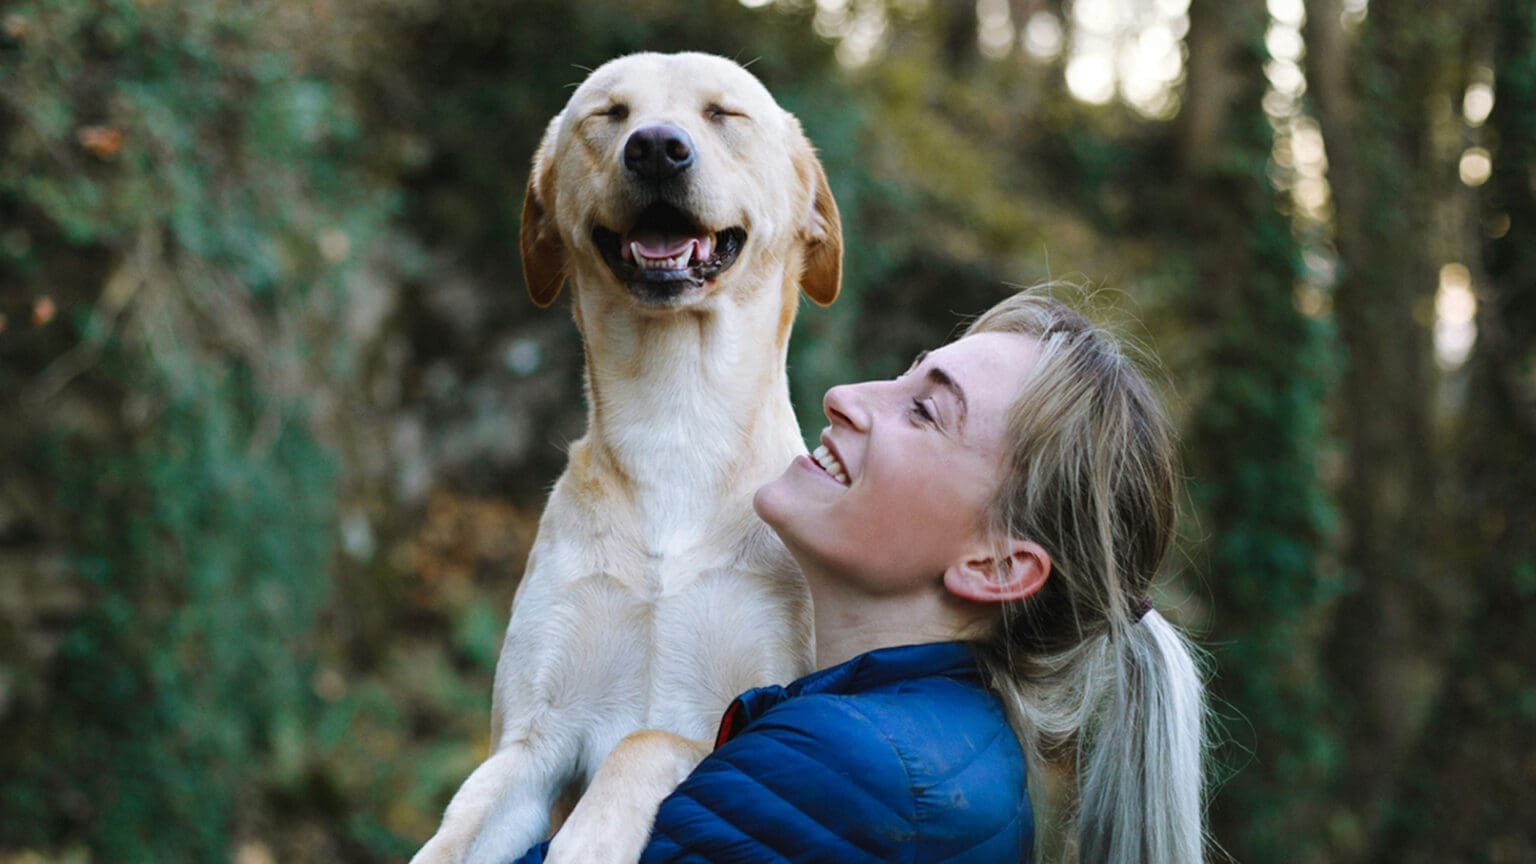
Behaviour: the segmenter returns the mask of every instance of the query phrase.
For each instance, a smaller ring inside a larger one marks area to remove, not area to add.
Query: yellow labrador
[[[662,730],[692,739],[710,739],[725,705],[743,689],[792,679],[810,670],[813,647],[808,595],[794,564],[751,509],[752,492],[805,450],[789,402],[785,364],[787,341],[801,290],[822,306],[835,300],[841,279],[841,226],[823,171],[797,123],[744,68],[720,57],[686,53],[627,55],[593,71],[547,128],[526,193],[520,234],[525,276],[534,303],[548,307],[568,280],[586,353],[588,432],[570,448],[568,466],[552,491],[513,609],[496,672],[490,756],[461,786],[416,862],[503,862],[547,835],[551,805],[564,789],[585,786],[617,742],[639,729]],[[645,838],[655,801],[630,821],[627,851]],[[558,842],[573,850],[567,831],[601,829],[602,819],[572,817]],[[657,801],[680,777],[647,779]],[[604,770],[620,773],[610,789],[625,789],[623,758]]]

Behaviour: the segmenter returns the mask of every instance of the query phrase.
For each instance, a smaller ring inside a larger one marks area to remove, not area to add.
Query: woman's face
[[[823,408],[831,424],[821,434],[823,450],[796,459],[782,476],[759,489],[754,500],[755,511],[774,529],[807,570],[830,574],[876,596],[932,588],[951,565],[974,553],[985,536],[984,512],[998,487],[1004,467],[1008,411],[1035,362],[1039,344],[1029,336],[981,332],[920,356],[912,368],[897,379],[838,386],[827,392]]]

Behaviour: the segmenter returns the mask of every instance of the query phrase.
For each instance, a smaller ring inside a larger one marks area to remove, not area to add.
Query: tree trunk
[[[940,43],[946,71],[961,78],[975,70],[979,60],[978,27],[977,7],[974,0],[941,0],[937,7],[940,30]]]
[[[1437,279],[1431,217],[1446,195],[1446,170],[1437,170],[1431,135],[1431,99],[1443,85],[1447,46],[1454,32],[1433,0],[1373,3],[1353,45],[1342,28],[1338,0],[1311,3],[1307,28],[1309,79],[1325,141],[1336,212],[1335,237],[1341,264],[1333,307],[1346,356],[1339,413],[1348,462],[1341,497],[1345,517],[1347,589],[1339,604],[1331,644],[1331,666],[1347,719],[1343,777],[1345,860],[1357,860],[1372,849],[1403,759],[1419,731],[1446,652],[1441,621],[1448,612],[1437,599],[1434,553],[1438,525],[1431,407],[1434,393],[1430,330]]]
[[[1495,107],[1489,121],[1495,169],[1480,198],[1481,224],[1508,227],[1483,247],[1485,284],[1479,285],[1478,338],[1469,366],[1468,407],[1455,448],[1460,484],[1454,491],[1455,576],[1459,592],[1472,600],[1471,615],[1460,631],[1442,699],[1410,769],[1405,790],[1377,861],[1536,861],[1536,799],[1531,754],[1536,751],[1536,587],[1536,374],[1536,200],[1528,171],[1536,162],[1536,6],[1528,0],[1504,0],[1496,4]]]
[[[1191,4],[1187,95],[1182,117],[1183,206],[1176,243],[1191,255],[1194,273],[1188,316],[1208,339],[1204,364],[1210,375],[1187,441],[1194,494],[1209,552],[1203,585],[1212,595],[1213,644],[1218,667],[1214,694],[1238,716],[1220,735],[1230,743],[1219,760],[1236,774],[1220,788],[1212,807],[1213,835],[1237,859],[1251,863],[1322,861],[1327,850],[1316,826],[1323,821],[1330,775],[1323,694],[1306,630],[1318,615],[1326,585],[1319,563],[1331,514],[1315,465],[1321,441],[1326,350],[1317,325],[1299,313],[1292,298],[1300,253],[1265,172],[1275,133],[1261,106],[1266,87],[1262,46],[1268,20],[1264,0],[1196,0]]]

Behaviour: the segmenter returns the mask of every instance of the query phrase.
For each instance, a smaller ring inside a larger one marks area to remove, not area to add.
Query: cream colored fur
[[[439,829],[414,862],[504,862],[547,835],[552,802],[571,784],[585,787],[618,741],[639,730],[664,730],[673,736],[637,736],[603,773],[605,801],[579,804],[553,850],[569,861],[611,854],[634,859],[658,802],[703,752],[682,739],[710,739],[728,702],[745,688],[791,680],[811,669],[813,647],[808,593],[791,559],[751,509],[751,493],[805,450],[788,399],[784,354],[801,290],[823,305],[834,300],[840,285],[841,228],[821,167],[794,118],[780,108],[757,80],[731,61],[703,54],[642,54],[617,59],[594,71],[550,124],[533,163],[521,230],[525,274],[534,302],[548,306],[567,281],[587,356],[588,430],[570,449],[568,467],[553,489],[513,609],[496,673],[489,758],[467,779],[449,804]],[[695,162],[668,199],[711,231],[740,225],[748,234],[737,262],[711,283],[666,304],[644,303],[613,275],[593,242],[595,225],[623,233],[646,203],[647,192],[625,170],[622,148],[633,130],[664,121],[684,130],[694,143]],[[631,787],[637,804],[627,816],[611,815]]]

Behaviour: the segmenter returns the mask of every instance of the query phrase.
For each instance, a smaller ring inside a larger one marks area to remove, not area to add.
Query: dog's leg
[[[552,841],[546,860],[548,864],[635,864],[650,836],[652,824],[661,803],[710,751],[708,742],[691,740],[662,731],[642,731],[624,738],[601,764],[588,789]]]
[[[647,652],[634,648],[644,640],[647,607],[619,582],[568,552],[577,546],[543,523],[512,610],[496,671],[491,730],[494,752],[461,786],[446,809],[440,829],[413,860],[413,864],[503,864],[547,836],[550,808],[559,792],[582,772],[582,764],[600,764],[607,751],[590,754],[594,740],[601,740],[603,723],[620,724],[626,730],[641,725]],[[571,572],[595,574],[572,579]]]
[[[545,834],[549,826],[549,803],[565,778],[548,770],[548,758],[540,759],[528,745],[511,745],[500,750],[479,766],[465,781],[448,805],[440,829],[412,860],[412,864],[500,864],[521,853]]]

